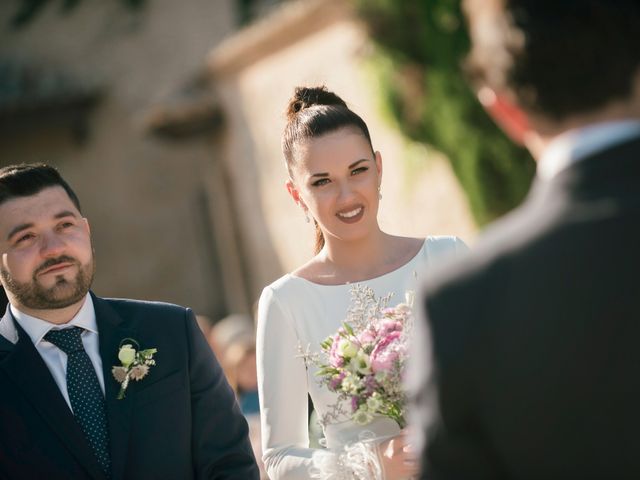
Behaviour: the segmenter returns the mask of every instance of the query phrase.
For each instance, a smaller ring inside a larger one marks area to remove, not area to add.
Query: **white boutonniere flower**
[[[125,392],[128,387],[130,380],[140,381],[148,374],[150,367],[155,365],[155,361],[152,356],[158,351],[154,348],[141,350],[138,342],[130,338],[127,338],[121,341],[120,347],[118,353],[118,358],[122,365],[112,367],[112,373],[115,379],[121,386],[117,399],[123,399],[125,396]]]

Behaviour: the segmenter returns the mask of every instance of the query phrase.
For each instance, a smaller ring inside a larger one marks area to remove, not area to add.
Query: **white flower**
[[[371,373],[371,364],[369,356],[361,349],[357,353],[355,357],[350,360],[349,364],[349,368],[352,372],[356,373],[360,373],[362,375],[367,375]]]
[[[379,371],[375,373],[375,380],[379,383],[384,383],[386,380],[388,375],[387,372],[383,371]]]
[[[339,343],[338,348],[339,352],[340,352],[342,357],[348,359],[346,358],[351,358],[355,356],[358,350],[357,346],[352,342],[348,339],[342,338]]]
[[[352,418],[355,423],[359,425],[365,425],[369,423],[373,420],[373,415],[362,405],[354,414]]]
[[[124,344],[120,349],[118,353],[118,358],[121,362],[123,366],[127,368],[135,361],[136,351],[131,344]]]
[[[351,374],[347,374],[343,380],[341,385],[341,389],[346,392],[350,394],[356,394],[358,390],[358,382],[355,376]]]
[[[382,402],[378,395],[375,393],[370,397],[368,398],[366,404],[368,409],[373,412],[377,412],[382,406]]]

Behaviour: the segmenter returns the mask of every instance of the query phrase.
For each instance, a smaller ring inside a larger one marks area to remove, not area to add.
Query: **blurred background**
[[[464,79],[462,61],[468,42],[458,1],[320,0],[8,0],[0,2],[0,165],[41,161],[57,166],[77,192],[91,224],[98,268],[94,289],[97,294],[167,301],[189,306],[213,323],[232,313],[251,314],[263,287],[312,256],[313,230],[283,188],[287,177],[280,148],[285,106],[296,85],[326,84],[368,122],[375,148],[382,153],[384,170],[380,222],[386,232],[416,236],[452,234],[472,244],[478,228],[514,207],[526,193],[534,170],[530,157],[510,144],[485,116]]]

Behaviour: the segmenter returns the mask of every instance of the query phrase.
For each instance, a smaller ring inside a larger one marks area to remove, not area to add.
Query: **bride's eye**
[[[356,175],[360,173],[362,173],[368,170],[370,168],[366,167],[360,167],[353,170],[352,169],[351,175]]]
[[[327,178],[322,178],[313,182],[311,185],[315,187],[321,186],[326,184],[329,183],[329,179]]]

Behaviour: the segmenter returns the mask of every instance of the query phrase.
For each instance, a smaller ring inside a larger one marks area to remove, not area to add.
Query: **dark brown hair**
[[[354,128],[361,132],[368,142],[373,154],[373,149],[368,127],[361,117],[348,108],[347,104],[340,97],[323,86],[317,87],[296,87],[293,96],[290,100],[286,111],[287,122],[282,139],[282,148],[289,174],[292,179],[292,169],[296,159],[296,147],[307,140],[320,137],[326,134],[345,128]],[[324,246],[324,238],[316,221],[314,220],[316,232],[315,253],[317,254]]]
[[[17,197],[25,197],[35,195],[46,188],[58,186],[63,188],[80,213],[81,211],[80,203],[76,194],[55,168],[45,164],[22,164],[6,166],[0,169],[0,204]]]
[[[469,2],[467,12],[470,20],[473,42],[473,49],[467,63],[472,77],[496,89],[507,89],[513,92],[523,109],[561,120],[568,116],[597,110],[613,100],[627,98],[631,92],[633,77],[640,67],[640,2],[636,0],[494,0]],[[476,28],[482,21],[491,21],[483,28]]]

